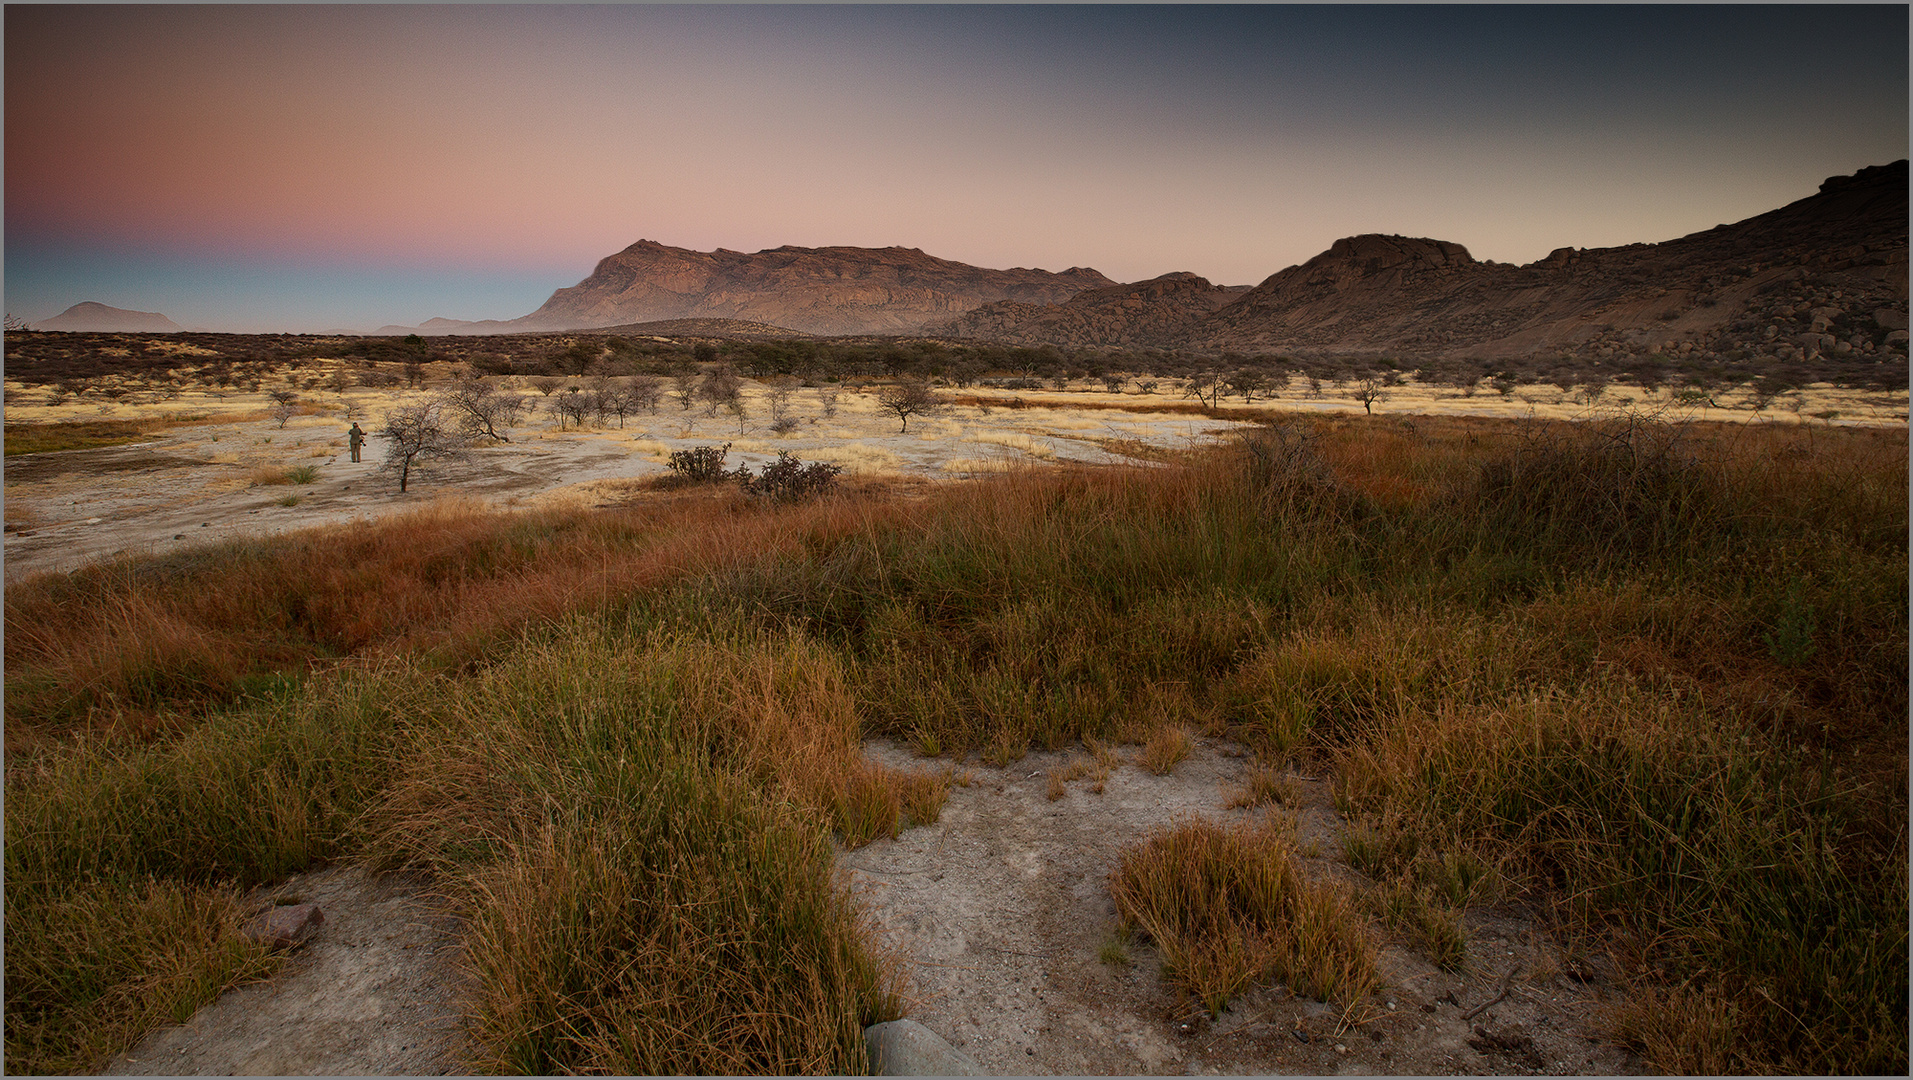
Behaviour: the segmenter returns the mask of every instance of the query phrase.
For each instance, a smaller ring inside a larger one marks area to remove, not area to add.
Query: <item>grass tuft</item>
[[[1165,725],[1156,732],[1143,747],[1137,763],[1156,776],[1167,775],[1192,752],[1192,740],[1187,730],[1179,726]]]
[[[1286,839],[1268,827],[1225,829],[1202,820],[1162,829],[1125,852],[1109,883],[1120,916],[1154,941],[1161,952],[1166,976],[1215,1015],[1252,983],[1267,979],[1286,982],[1293,992],[1321,1000],[1357,1001],[1376,985],[1375,952],[1361,917],[1333,889],[1304,879]]]

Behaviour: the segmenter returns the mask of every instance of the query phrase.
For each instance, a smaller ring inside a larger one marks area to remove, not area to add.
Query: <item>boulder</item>
[[[272,949],[283,950],[295,948],[308,940],[324,922],[323,914],[315,903],[274,906],[250,920],[242,930],[246,936]]]
[[[1873,316],[1875,323],[1883,329],[1892,330],[1903,330],[1908,329],[1909,323],[1908,312],[1885,307],[1874,310]]]
[[[906,1019],[869,1026],[865,1031],[870,1075],[965,1076],[991,1075],[967,1055],[953,1047],[939,1035],[915,1021]]]

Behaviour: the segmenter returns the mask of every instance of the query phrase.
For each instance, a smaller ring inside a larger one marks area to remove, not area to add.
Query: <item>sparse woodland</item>
[[[1354,884],[1325,891],[1281,833],[1140,835],[1110,887],[1132,928],[1159,946],[1178,985],[1210,1006],[1252,979],[1343,1002],[1374,990],[1376,944],[1395,940],[1451,965],[1460,917],[1475,905],[1519,905],[1620,993],[1608,1032],[1664,1072],[1904,1073],[1907,1067],[1908,453],[1906,429],[1670,422],[1634,411],[1583,424],[1380,415],[1271,419],[1248,437],[1148,466],[1022,470],[903,501],[796,465],[725,485],[721,451],[624,509],[494,513],[439,507],[344,530],[211,545],[16,582],[6,589],[6,1052],[13,1071],[75,1071],[275,962],[237,935],[242,890],[330,858],[429,868],[468,916],[481,1070],[640,1073],[861,1072],[863,1025],[902,1014],[896,986],[830,875],[831,850],[934,821],[963,754],[994,764],[1074,743],[1173,769],[1176,732],[1198,731],[1248,746],[1268,779],[1290,763],[1333,777]],[[1746,396],[1847,369],[1732,369],[1661,357],[1617,369],[1300,363],[1273,358],[974,347],[929,341],[672,343],[586,335],[382,341],[172,335],[201,353],[163,355],[138,336],[9,334],[8,378],[64,395],[157,394],[185,379],[283,384],[322,399],[337,378],[407,378],[502,409],[573,396],[602,425],[642,411],[723,408],[727,379],[934,381],[949,398],[983,383],[1046,391],[1092,381],[1197,410],[1237,397],[1276,407],[1337,379],[1384,396],[1405,377],[1493,395],[1548,379],[1594,396],[1612,382]],[[870,765],[858,745],[877,734],[913,743],[924,758],[916,771]],[[1905,386],[1904,348],[1850,378]],[[60,437],[8,427],[8,453]],[[464,435],[485,439],[483,415],[466,411]],[[1188,880],[1224,884],[1191,901]]]

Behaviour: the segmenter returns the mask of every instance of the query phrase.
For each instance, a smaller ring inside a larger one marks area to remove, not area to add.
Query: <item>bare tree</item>
[[[662,389],[661,382],[656,376],[640,375],[631,379],[628,386],[627,395],[633,409],[643,408],[655,414],[661,397]]]
[[[1267,378],[1264,372],[1251,368],[1242,368],[1228,375],[1224,381],[1227,389],[1242,396],[1244,405],[1252,404],[1255,394],[1263,392],[1267,384]]]
[[[728,407],[738,400],[741,393],[741,381],[729,365],[718,365],[707,372],[697,385],[696,396],[708,404],[708,415],[715,416],[720,407]]]
[[[278,429],[283,430],[287,421],[299,411],[297,393],[289,389],[271,390],[268,395],[273,403],[268,410],[270,416],[278,421]]]
[[[688,411],[696,399],[698,387],[698,376],[694,373],[687,372],[674,376],[672,393],[678,400],[682,411]]]
[[[1221,395],[1227,388],[1224,380],[1217,372],[1202,371],[1190,376],[1184,396],[1194,396],[1200,402],[1213,408],[1219,405]]]
[[[815,389],[823,415],[827,420],[836,416],[839,390],[836,386],[821,386]]]
[[[624,429],[626,416],[637,408],[636,394],[631,387],[614,385],[602,391],[599,404],[602,410],[617,415],[620,430]]]
[[[550,401],[550,407],[559,415],[561,432],[564,428],[564,419],[570,417],[576,421],[578,427],[582,428],[585,416],[592,408],[590,397],[575,387],[568,387],[565,393],[558,395]]]
[[[1358,380],[1354,387],[1354,397],[1364,405],[1366,415],[1372,415],[1372,405],[1378,401],[1385,400],[1387,396],[1384,380],[1380,377],[1371,375]]]
[[[501,391],[476,378],[460,380],[438,394],[437,399],[450,421],[461,434],[471,438],[483,436],[498,442],[511,442],[502,430],[518,422],[524,403],[518,395]]]
[[[790,400],[795,380],[788,376],[779,376],[771,381],[766,397],[767,405],[772,421],[784,421],[788,415]]]
[[[385,426],[377,434],[392,444],[381,469],[399,473],[399,492],[407,491],[410,471],[430,461],[455,459],[463,454],[465,441],[447,421],[443,408],[437,401],[430,400],[400,407],[387,415]]]
[[[898,415],[902,423],[900,434],[907,430],[907,420],[912,415],[927,415],[935,411],[940,406],[940,400],[923,381],[916,380],[904,380],[881,391],[878,396],[878,402],[881,407]]]

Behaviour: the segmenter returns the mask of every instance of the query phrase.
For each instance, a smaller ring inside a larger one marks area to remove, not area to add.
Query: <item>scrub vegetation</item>
[[[1625,993],[1610,1029],[1661,1071],[1904,1073],[1907,1061],[1907,441],[1905,431],[1670,423],[1633,415],[1583,425],[1347,416],[1263,429],[1228,445],[1131,467],[1018,469],[903,500],[851,482],[809,501],[753,498],[733,484],[662,487],[630,507],[500,514],[453,502],[345,530],[218,544],[13,583],[6,591],[6,1052],[13,1071],[74,1070],[271,963],[236,937],[244,889],[329,858],[431,868],[467,915],[482,1069],[640,1073],[860,1072],[862,1025],[900,1015],[897,976],[831,877],[831,840],[852,846],[935,819],[952,776],[941,755],[1011,762],[1032,748],[1128,746],[1171,769],[1193,733],[1237,739],[1259,758],[1242,801],[1273,806],[1267,825],[1236,830],[1173,821],[1134,845],[1110,884],[1125,919],[1104,958],[1123,963],[1131,931],[1155,944],[1171,977],[1213,1009],[1258,978],[1348,1002],[1374,987],[1373,943],[1392,933],[1449,968],[1463,964],[1457,920],[1472,906],[1514,903],[1538,915],[1572,955],[1603,958]],[[1345,875],[1309,880],[1279,827],[1287,774],[1328,775],[1348,824]],[[930,760],[913,772],[870,765],[858,745],[875,734],[911,742]]]

